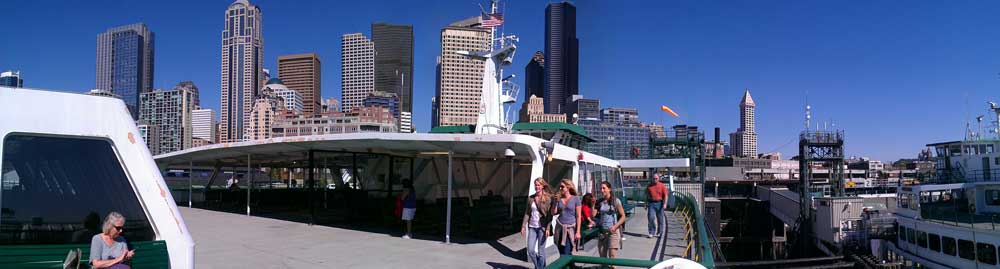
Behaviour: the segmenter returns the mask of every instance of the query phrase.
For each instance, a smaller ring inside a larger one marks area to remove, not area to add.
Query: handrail
[[[708,238],[704,222],[704,218],[697,206],[697,201],[692,194],[685,192],[675,192],[671,195],[675,195],[679,210],[685,208],[684,212],[689,216],[688,221],[694,221],[690,225],[694,226],[695,242],[694,260],[707,268],[715,268],[714,256]]]

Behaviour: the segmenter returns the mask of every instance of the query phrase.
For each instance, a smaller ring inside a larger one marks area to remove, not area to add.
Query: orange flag
[[[679,118],[679,115],[670,108],[662,104],[660,109],[668,113],[677,118]]]

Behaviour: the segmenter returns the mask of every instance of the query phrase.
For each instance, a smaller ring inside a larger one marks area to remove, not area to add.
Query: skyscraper
[[[216,126],[215,113],[212,109],[198,109],[192,111],[192,146],[197,143],[194,141],[199,139],[204,141],[204,144],[212,144],[217,143],[215,139],[216,135],[215,124]]]
[[[525,67],[524,76],[524,85],[525,93],[524,101],[528,100],[531,96],[535,96],[544,99],[545,93],[544,86],[545,88],[545,74],[544,70],[545,62],[545,57],[542,51],[536,51],[531,59]]]
[[[304,53],[306,54],[287,55],[278,57],[278,77],[284,84],[289,89],[298,93],[301,97],[301,106],[299,110],[308,117],[312,117],[321,112],[321,59],[314,53]],[[286,93],[278,93],[279,97]]]
[[[220,111],[221,115],[220,142],[237,142],[243,140],[246,123],[254,104],[255,93],[262,87],[263,45],[263,40],[261,28],[262,16],[260,8],[249,4],[247,0],[237,0],[228,7],[225,13],[225,26],[222,35],[221,80],[221,102]]]
[[[732,154],[738,157],[742,157],[757,158],[757,135],[755,131],[755,104],[747,88],[740,104],[740,126],[736,132],[730,134],[730,139],[733,146],[733,150]]]
[[[151,91],[153,87],[154,45],[154,34],[142,23],[136,23],[112,28],[98,35],[97,39],[96,62],[96,72],[95,89],[109,90],[123,99],[133,118],[138,119],[141,107],[140,94]]]
[[[550,3],[546,8],[545,29],[545,87],[544,98],[546,106],[546,113],[564,113],[563,107],[569,96],[578,94],[578,54],[579,42],[576,36],[576,7],[568,2]]]
[[[0,86],[4,86],[8,87],[19,88],[23,87],[23,81],[20,75],[19,71],[10,70],[0,73]]]
[[[488,28],[480,28],[482,20],[481,16],[476,16],[449,25],[441,30],[441,48],[439,74],[438,79],[440,84],[436,96],[438,117],[437,122],[439,126],[476,125],[481,108],[484,66],[485,62],[483,59],[461,55],[456,51],[490,51],[492,35]]]
[[[155,127],[148,135],[151,139],[146,141],[152,154],[156,155],[190,148],[192,144],[192,112],[195,107],[194,100],[195,92],[190,88],[179,85],[171,90],[157,90],[141,94],[141,101],[142,105],[139,119],[139,123]]]
[[[364,99],[375,90],[374,76],[375,58],[375,50],[373,42],[360,33],[351,33],[342,36],[342,60],[341,64],[342,74],[342,108],[343,112],[349,112],[361,105]]]
[[[191,91],[192,98],[192,102],[194,109],[200,109],[200,93],[198,87],[191,81],[182,81],[177,84],[174,88],[182,88]]]
[[[412,112],[413,78],[413,29],[411,25],[396,25],[385,23],[373,23],[371,26],[372,36],[375,52],[375,90],[379,91],[396,93],[400,100],[400,109],[404,112]]]

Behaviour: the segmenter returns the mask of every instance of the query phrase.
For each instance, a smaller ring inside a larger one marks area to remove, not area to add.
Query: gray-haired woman
[[[93,268],[111,268],[116,269],[131,268],[128,265],[123,263],[134,255],[134,250],[128,250],[126,241],[121,235],[125,221],[124,217],[119,213],[111,211],[105,219],[102,226],[102,233],[93,236],[91,242],[90,261]]]

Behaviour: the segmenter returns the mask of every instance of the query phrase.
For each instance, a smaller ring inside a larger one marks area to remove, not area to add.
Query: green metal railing
[[[714,268],[715,264],[714,257],[706,229],[703,216],[699,209],[697,201],[692,194],[684,192],[674,192],[676,206],[678,211],[683,212],[687,214],[688,222],[694,229],[694,233],[692,238],[693,246],[693,256],[691,260],[699,263],[707,268]]]
[[[715,268],[714,256],[712,251],[708,233],[704,225],[704,218],[699,209],[697,201],[692,194],[684,192],[673,192],[674,199],[677,207],[674,214],[681,214],[686,219],[688,224],[685,227],[685,237],[688,238],[688,246],[682,256],[696,262],[707,268]],[[570,268],[574,264],[581,264],[615,266],[647,268],[653,267],[661,261],[628,259],[565,255],[561,257],[545,268],[552,269],[559,269]]]

